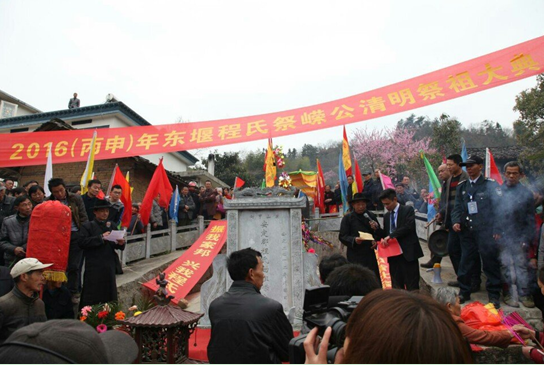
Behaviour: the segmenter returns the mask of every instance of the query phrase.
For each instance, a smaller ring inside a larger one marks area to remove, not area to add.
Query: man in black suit
[[[410,290],[419,290],[419,285],[420,275],[419,271],[418,260],[423,254],[416,231],[415,216],[415,212],[413,206],[401,206],[398,202],[395,190],[386,188],[380,196],[380,201],[387,210],[387,212],[384,216],[384,229],[376,228],[376,234],[384,238],[384,245],[387,246],[389,239],[396,238],[401,246],[403,254],[388,258],[393,287],[396,288]]]

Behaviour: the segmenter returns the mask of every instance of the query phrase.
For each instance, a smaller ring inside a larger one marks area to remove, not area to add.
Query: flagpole
[[[485,165],[485,178],[489,178],[490,176],[490,159],[489,148],[486,148]]]

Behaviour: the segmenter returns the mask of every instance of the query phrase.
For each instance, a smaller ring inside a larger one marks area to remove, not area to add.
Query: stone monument
[[[302,238],[301,224],[302,220],[301,209],[306,206],[306,197],[294,198],[293,192],[278,188],[263,190],[246,189],[237,193],[234,199],[225,201],[224,206],[227,211],[226,215],[228,223],[227,242],[227,257],[232,252],[249,247],[261,252],[264,267],[265,279],[260,293],[281,303],[285,311],[289,313],[290,322],[296,326],[300,325],[305,291],[307,287],[320,285],[317,273],[317,255],[305,253]],[[218,256],[213,263],[214,276],[201,287],[201,308],[205,316],[200,323],[204,326],[209,325],[209,319],[207,315],[209,304],[228,289],[232,282],[224,266],[226,265],[225,257]]]

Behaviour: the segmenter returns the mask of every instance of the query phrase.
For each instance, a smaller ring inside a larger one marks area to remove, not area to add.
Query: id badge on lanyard
[[[478,212],[477,202],[473,201],[473,195],[469,194],[470,202],[468,202],[468,212],[470,215],[477,214]]]

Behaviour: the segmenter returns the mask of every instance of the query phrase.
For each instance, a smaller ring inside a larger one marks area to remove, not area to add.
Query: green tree
[[[501,125],[492,121],[485,120],[476,126],[472,125],[468,128],[462,130],[462,135],[465,140],[467,146],[472,147],[502,147],[516,145],[512,130],[508,129],[503,129]]]
[[[416,116],[415,114],[411,114],[410,116],[405,119],[402,119],[398,121],[396,129],[404,130],[406,129],[415,131],[413,138],[414,141],[418,141],[427,138],[432,138],[433,134],[433,127],[431,122],[428,117],[424,116]]]
[[[251,176],[248,172],[245,165],[243,164],[238,152],[226,152],[221,155],[215,151],[215,176],[226,183],[230,186],[233,186],[236,177],[239,177],[245,181],[247,186],[250,186],[249,183],[251,180]]]
[[[515,136],[519,144],[524,146],[525,148],[520,157],[534,169],[540,172],[544,171],[544,78],[544,74],[537,75],[537,85],[531,89],[523,91],[516,96],[514,110],[520,112],[520,117],[514,124]]]
[[[253,152],[249,152],[246,156],[243,162],[247,171],[249,175],[249,179],[244,181],[246,181],[246,186],[260,186],[263,178],[264,178],[264,173],[263,168],[265,156],[265,150],[258,150]]]
[[[461,123],[455,118],[451,118],[448,114],[443,114],[439,117],[434,119],[432,123],[432,128],[433,132],[432,136],[431,147],[436,148],[437,152],[440,154],[448,155],[454,153],[459,153],[461,148]]]
[[[304,157],[308,157],[308,158],[310,162],[310,170],[313,166],[314,170],[316,165],[316,160],[318,156],[318,154],[319,148],[313,145],[308,144],[303,144],[301,155]]]

